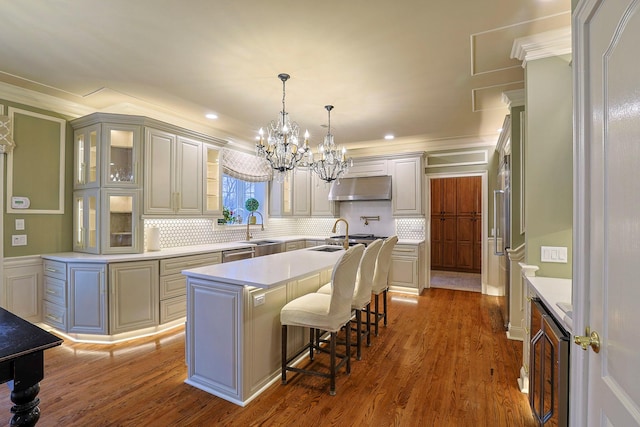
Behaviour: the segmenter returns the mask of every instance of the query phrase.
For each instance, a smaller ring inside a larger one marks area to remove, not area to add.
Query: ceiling
[[[501,99],[501,92],[523,88],[524,72],[519,60],[510,58],[513,42],[517,38],[570,26],[570,0],[402,0],[327,0],[320,2],[285,0],[61,0],[0,0],[3,23],[0,27],[0,82],[35,91],[34,96],[50,95],[63,100],[84,113],[95,111],[145,115],[191,128],[242,145],[252,144],[259,128],[276,118],[282,106],[282,83],[276,75],[287,72],[292,77],[286,84],[286,108],[291,118],[310,131],[312,143],[319,143],[326,132],[327,104],[334,105],[331,122],[336,141],[350,149],[372,149],[406,144],[471,140],[495,140],[507,110]],[[205,113],[216,113],[218,120],[205,119]],[[385,134],[395,134],[395,141],[384,141]]]

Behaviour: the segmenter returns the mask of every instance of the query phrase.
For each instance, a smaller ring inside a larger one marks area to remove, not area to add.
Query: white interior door
[[[585,352],[575,345],[572,349],[572,391],[571,424],[575,426],[640,426],[640,311],[637,306],[640,299],[638,263],[640,259],[640,74],[637,69],[640,35],[640,0],[586,0],[579,3],[574,15],[574,74],[576,81],[576,177],[574,267],[576,318],[574,334],[583,336],[586,326],[600,335],[600,350],[598,354],[589,347]]]

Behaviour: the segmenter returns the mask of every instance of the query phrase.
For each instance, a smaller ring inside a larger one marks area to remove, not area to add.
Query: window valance
[[[272,180],[272,169],[265,160],[254,155],[234,150],[224,149],[222,152],[222,161],[223,173],[238,179],[250,182],[260,182]]]

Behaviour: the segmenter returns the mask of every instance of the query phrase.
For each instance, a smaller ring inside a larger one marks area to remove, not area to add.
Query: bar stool
[[[360,262],[355,283],[356,283],[351,305],[351,309],[355,312],[356,328],[357,333],[356,350],[356,359],[361,360],[362,337],[366,335],[368,347],[371,343],[370,335],[371,331],[371,325],[368,314],[370,309],[371,297],[375,267],[379,252],[383,243],[383,239],[378,239],[367,246]],[[331,294],[331,283],[327,283],[316,292],[328,294]],[[366,330],[362,329],[362,313],[364,310],[367,314],[366,322]]]
[[[349,248],[335,264],[332,274],[332,294],[324,294],[315,292],[304,295],[289,302],[281,309],[282,339],[282,385],[287,383],[287,371],[309,374],[324,377],[330,379],[330,394],[335,396],[335,378],[337,370],[346,364],[346,372],[350,374],[350,339],[347,333],[345,354],[336,354],[336,348],[337,334],[345,324],[349,324],[351,317],[351,304],[358,267],[364,251],[364,246],[360,244]],[[326,331],[330,333],[329,346],[330,362],[329,373],[316,370],[297,368],[289,364],[295,360],[305,351],[309,348],[309,358],[313,360],[315,351],[328,351],[318,345],[316,338],[321,331]],[[287,355],[287,326],[300,326],[310,328],[310,336],[309,343],[288,360]],[[336,357],[341,358],[340,362],[336,365]]]
[[[374,313],[367,313],[367,321],[371,323],[370,314],[374,315],[375,336],[378,336],[378,324],[381,319],[384,319],[384,325],[387,326],[387,302],[388,280],[392,251],[398,240],[398,236],[391,236],[384,241],[380,250],[377,258],[373,282],[372,289],[372,293],[374,297]],[[379,309],[379,297],[382,293],[383,299],[383,313]]]

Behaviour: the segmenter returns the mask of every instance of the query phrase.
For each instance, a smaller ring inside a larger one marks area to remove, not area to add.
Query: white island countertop
[[[572,325],[571,312],[567,313],[560,308],[558,302],[561,305],[566,304],[570,305],[572,300],[572,279],[566,279],[532,276],[526,276],[526,279],[533,290],[540,298],[556,320],[569,332],[572,333]]]
[[[194,278],[244,286],[251,286],[268,289],[285,284],[290,281],[306,276],[312,273],[332,268],[345,251],[343,249],[333,252],[326,252],[315,250],[324,246],[280,253],[256,258],[250,258],[233,262],[207,266],[181,271],[187,278]]]

